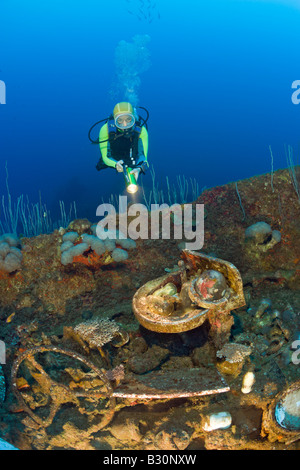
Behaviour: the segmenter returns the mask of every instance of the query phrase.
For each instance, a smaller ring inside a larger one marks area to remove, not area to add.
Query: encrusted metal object
[[[136,376],[132,374],[124,375],[123,367],[119,366],[112,371],[105,371],[98,368],[86,358],[77,353],[54,346],[43,346],[30,349],[20,354],[14,362],[11,373],[12,387],[21,407],[34,421],[38,427],[47,427],[51,425],[56,414],[63,404],[72,403],[80,407],[79,398],[85,398],[106,401],[102,411],[103,417],[93,427],[93,432],[97,432],[109,424],[114,415],[116,403],[115,398],[127,398],[141,401],[155,399],[170,399],[184,397],[203,396],[228,392],[230,389],[226,382],[216,369],[208,369],[194,368],[183,371],[179,370],[164,370],[151,372],[142,376]],[[49,376],[40,363],[34,358],[37,354],[52,352],[68,356],[82,363],[93,371],[102,385],[96,389],[90,389],[87,382],[85,385],[87,389],[75,390],[74,386],[67,386],[58,382]],[[18,372],[21,365],[25,360],[27,367],[39,388],[38,393],[46,396],[43,405],[51,406],[47,418],[42,418],[28,405],[33,403],[29,400],[28,389],[26,389],[24,395],[18,387]],[[121,376],[121,383],[115,380],[115,375]]]
[[[80,405],[79,398],[107,398],[108,402],[103,410],[103,417],[95,426],[95,432],[103,428],[110,422],[113,417],[115,409],[115,401],[112,395],[113,390],[110,382],[105,373],[90,361],[78,353],[54,346],[43,346],[30,349],[20,354],[16,359],[13,365],[11,373],[11,378],[12,388],[23,410],[36,422],[38,426],[47,427],[52,423],[55,416],[62,405],[68,403],[72,403],[78,406]],[[47,374],[43,367],[35,358],[37,354],[51,352],[68,356],[84,364],[94,372],[100,380],[101,385],[99,390],[83,390],[78,391],[74,390],[68,386],[59,383]],[[19,368],[24,361],[26,361],[27,368],[39,386],[40,393],[48,397],[46,405],[51,397],[50,411],[47,418],[42,418],[33,411],[27,403],[17,385],[17,376]]]
[[[222,315],[225,324],[224,314],[228,315],[232,310],[245,305],[242,280],[239,271],[232,263],[200,253],[187,250],[183,250],[181,254],[182,261],[177,271],[169,273],[157,279],[148,282],[137,291],[133,298],[133,311],[138,321],[147,329],[158,332],[172,333],[188,331],[202,325],[207,318],[211,324],[215,324],[218,315]],[[219,293],[213,282],[219,282],[221,286],[223,277],[227,286]],[[176,287],[177,291],[174,295],[169,287],[164,295],[163,287],[172,284]],[[216,273],[216,279],[212,279],[212,272]],[[213,296],[214,292],[220,295]],[[210,276],[205,276],[209,272]]]
[[[118,387],[113,391],[113,396],[117,398],[133,398],[141,400],[146,399],[168,399],[209,395],[228,392],[230,389],[226,382],[216,369],[192,368],[191,369],[179,370],[162,370],[149,373],[141,376],[127,375]]]
[[[293,383],[275,397],[263,413],[262,422],[262,436],[265,437],[267,435],[270,442],[278,441],[283,442],[288,445],[300,439],[300,380]]]

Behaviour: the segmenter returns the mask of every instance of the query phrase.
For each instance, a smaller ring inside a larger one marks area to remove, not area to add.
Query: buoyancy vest
[[[111,152],[111,157],[118,161],[119,160],[123,160],[125,164],[129,166],[136,163],[138,158],[138,142],[141,132],[142,128],[139,122],[136,122],[133,128],[127,131],[122,132],[118,130],[115,124],[114,119],[109,119],[107,123],[109,136],[109,141]]]

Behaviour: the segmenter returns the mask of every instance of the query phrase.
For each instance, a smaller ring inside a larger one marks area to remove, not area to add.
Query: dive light
[[[129,167],[125,167],[124,171],[124,175],[125,179],[127,193],[134,194],[138,191],[138,187],[137,182],[135,176],[131,172],[132,169]]]

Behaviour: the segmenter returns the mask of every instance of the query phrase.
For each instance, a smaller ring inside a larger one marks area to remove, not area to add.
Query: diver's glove
[[[103,168],[103,164],[101,160],[100,159],[96,166],[97,171],[101,171]]]
[[[138,167],[133,169],[130,172],[130,174],[133,174],[136,180],[136,182],[141,171],[141,168]]]
[[[121,172],[125,171],[124,170],[123,166],[124,162],[123,160],[119,160],[116,164],[115,169],[116,167],[117,172],[121,173]]]
[[[145,174],[149,166],[148,162],[147,161],[143,161],[139,166],[142,173]]]

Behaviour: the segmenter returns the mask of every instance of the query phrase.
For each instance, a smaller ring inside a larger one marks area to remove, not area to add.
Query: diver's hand
[[[117,172],[123,172],[124,170],[123,166],[124,162],[123,160],[119,160],[116,164],[115,169],[116,167]]]
[[[136,169],[132,169],[130,172],[130,174],[133,174],[136,180],[136,182],[141,171],[141,169],[139,168],[134,168]]]
[[[140,165],[140,169],[143,174],[145,174],[147,169],[148,169],[149,165],[147,161],[143,161]]]

